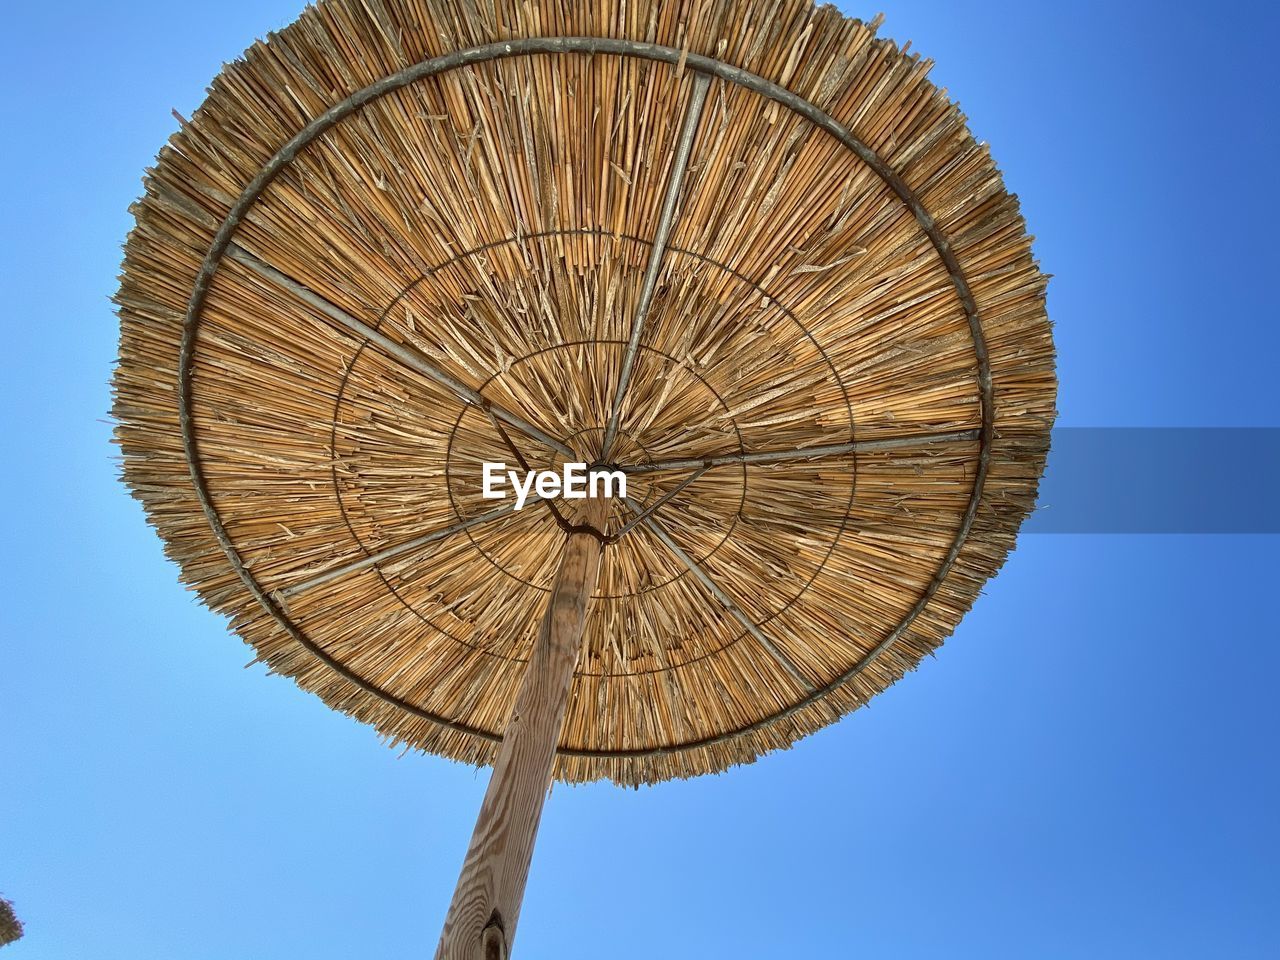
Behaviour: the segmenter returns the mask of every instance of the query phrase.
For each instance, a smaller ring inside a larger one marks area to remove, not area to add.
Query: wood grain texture
[[[570,685],[579,655],[588,605],[597,580],[602,544],[594,535],[584,532],[568,536],[541,628],[506,729],[499,755],[482,805],[436,953],[436,960],[502,960],[509,955],[522,901],[542,809],[551,782],[555,750],[563,725]],[[608,500],[601,498],[586,501],[584,522],[600,528],[607,514]]]

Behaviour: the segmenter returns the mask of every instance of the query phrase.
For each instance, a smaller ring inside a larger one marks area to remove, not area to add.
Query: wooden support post
[[[588,603],[596,584],[602,544],[595,536],[579,532],[568,537],[535,648],[526,669],[481,808],[436,953],[436,960],[507,960],[517,924],[543,804],[551,782],[554,754],[563,723],[571,680],[579,654]],[[587,500],[586,523],[602,529],[609,501],[600,498]]]

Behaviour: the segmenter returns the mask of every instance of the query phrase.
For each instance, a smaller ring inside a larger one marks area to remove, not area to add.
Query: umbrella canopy
[[[24,931],[23,925],[16,915],[11,902],[0,895],[0,947],[21,939]]]
[[[718,771],[794,741],[865,703],[941,645],[1012,547],[1043,470],[1057,389],[1044,288],[1016,202],[956,106],[927,80],[929,64],[858,23],[804,1],[720,0],[696,4],[328,0],[227,67],[149,172],[124,257],[114,409],[125,477],[188,583],[274,669],[397,742],[478,764],[496,757],[569,534],[586,524],[604,545],[555,759],[557,777],[636,784]],[[484,463],[517,471],[605,464],[627,476],[627,496],[608,500],[604,518],[579,516],[574,501],[484,497]]]

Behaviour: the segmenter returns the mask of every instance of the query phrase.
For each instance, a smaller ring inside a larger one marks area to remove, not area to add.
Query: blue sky
[[[117,482],[106,415],[116,334],[109,300],[141,171],[223,62],[297,14],[296,2],[228,0],[213,7],[145,1],[125,5],[27,3],[7,12],[3,49],[3,217],[4,439],[0,702],[0,891],[15,901],[29,933],[5,958],[324,958],[430,955],[487,777],[439,758],[391,753],[368,731],[247,662],[249,652],[181,588],[154,535]],[[722,776],[629,792],[606,785],[556,789],[547,807],[516,947],[518,957],[793,956],[1052,958],[1280,956],[1279,699],[1274,536],[1028,535],[941,654],[865,710],[783,752]],[[1046,272],[1059,353],[1063,426],[1280,426],[1274,385],[1280,332],[1274,291],[1277,133],[1274,46],[1280,23],[1271,5],[893,3],[882,31],[938,60],[934,77],[957,97],[1020,195]]]

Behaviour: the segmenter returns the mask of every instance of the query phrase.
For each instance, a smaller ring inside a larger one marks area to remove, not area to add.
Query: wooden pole
[[[436,953],[436,960],[507,960],[513,940],[544,800],[551,783],[553,761],[566,710],[568,691],[579,654],[588,602],[596,585],[602,542],[589,532],[576,532],[568,537],[537,641],[523,679],[481,808]],[[586,523],[602,529],[609,501],[600,498],[587,500]]]

